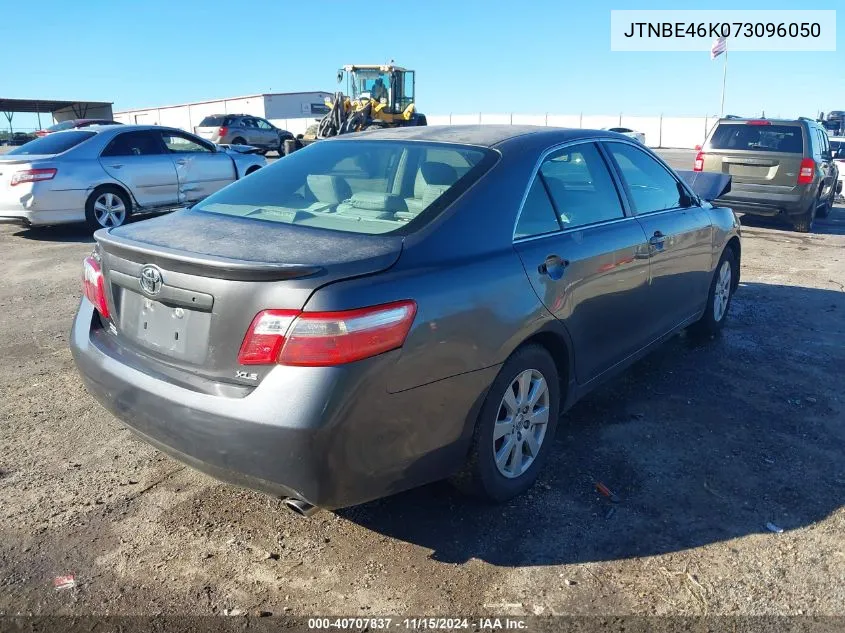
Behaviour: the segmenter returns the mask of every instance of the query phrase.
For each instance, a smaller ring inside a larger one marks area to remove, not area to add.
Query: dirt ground
[[[81,261],[92,247],[84,228],[29,230],[0,225],[0,249],[5,272],[0,282],[0,614],[220,614],[234,610],[300,615],[760,614],[845,615],[845,238],[845,208],[839,207],[808,236],[758,221],[745,221],[741,283],[722,337],[700,346],[680,336],[577,405],[561,422],[554,456],[531,493],[503,506],[488,506],[464,499],[447,484],[435,484],[363,506],[301,519],[272,498],[223,485],[168,458],[139,441],[85,394],[68,351],[68,330],[79,296]],[[53,578],[73,573],[76,587],[56,590]],[[618,496],[618,504],[595,492],[595,482],[602,482]],[[668,156],[688,164],[688,152]]]

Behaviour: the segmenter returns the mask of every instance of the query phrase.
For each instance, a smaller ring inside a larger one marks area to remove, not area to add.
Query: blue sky
[[[569,2],[562,0],[488,1],[466,0],[375,3],[270,1],[241,3],[186,0],[147,0],[135,3],[93,0],[80,4],[49,0],[36,3],[7,2],[3,12],[3,49],[20,57],[0,70],[0,97],[60,98],[114,101],[115,110],[259,93],[335,89],[335,70],[346,63],[379,63],[391,59],[417,71],[417,100],[421,111],[432,114],[485,112],[695,115],[718,114],[722,75],[722,61],[710,61],[708,53],[610,52],[610,9],[678,9],[678,2]],[[845,42],[839,25],[836,52],[767,53],[735,52],[729,59],[726,112],[744,115],[814,116],[820,110],[845,109]],[[800,6],[779,0],[727,2],[719,1],[684,5],[688,9],[796,9]],[[810,9],[834,9],[844,6],[841,0],[817,0]],[[16,115],[15,126],[35,125],[26,115]]]

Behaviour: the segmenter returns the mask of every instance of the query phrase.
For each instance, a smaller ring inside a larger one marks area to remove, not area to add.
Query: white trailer
[[[304,132],[307,127],[321,118],[327,110],[325,100],[332,97],[331,93],[320,91],[290,93],[268,93],[246,96],[181,104],[119,111],[114,114],[115,120],[127,124],[162,125],[191,131],[207,116],[215,114],[248,114],[266,119],[278,127],[296,134]]]

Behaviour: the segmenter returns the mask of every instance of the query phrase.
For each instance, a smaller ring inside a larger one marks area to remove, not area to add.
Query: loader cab
[[[414,101],[415,81],[415,72],[391,65],[373,66],[357,66],[349,65],[338,71],[338,83],[342,82],[346,77],[346,93],[352,100],[373,99],[385,104],[385,111],[394,114],[400,114]]]

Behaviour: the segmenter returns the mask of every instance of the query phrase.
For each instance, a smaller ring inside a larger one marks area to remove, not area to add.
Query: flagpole
[[[723,81],[721,99],[720,118],[724,118],[724,111],[725,91],[726,85],[727,63],[728,55],[727,40],[725,37],[724,63],[723,68]]]

